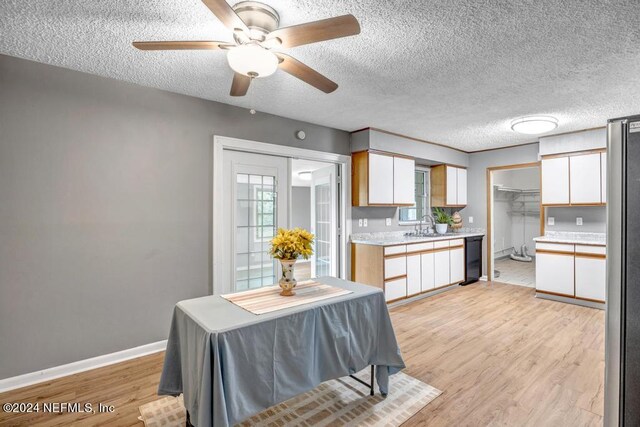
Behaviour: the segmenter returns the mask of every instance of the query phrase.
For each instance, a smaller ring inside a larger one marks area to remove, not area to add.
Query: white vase
[[[297,282],[294,277],[294,266],[297,260],[280,260],[281,265],[282,269],[282,276],[279,281],[279,285],[282,290],[279,295],[286,296],[292,296],[296,294],[292,289],[296,287]]]
[[[448,226],[448,224],[437,224],[435,225],[436,229],[436,232],[439,234],[446,234]]]

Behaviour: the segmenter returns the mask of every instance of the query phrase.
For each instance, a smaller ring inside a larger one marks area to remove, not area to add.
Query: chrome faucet
[[[435,220],[432,215],[428,214],[426,214],[422,216],[419,221],[419,231],[421,235],[422,233],[422,227],[423,221],[426,217],[427,218],[431,220],[431,227],[428,227],[427,229],[427,233],[431,232],[429,230],[429,229],[433,229],[435,225]]]

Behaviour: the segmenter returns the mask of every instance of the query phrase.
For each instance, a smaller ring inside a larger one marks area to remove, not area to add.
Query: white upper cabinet
[[[369,184],[368,189],[368,204],[378,204],[393,205],[394,201],[394,157],[375,153],[369,153],[368,158],[368,180]]]
[[[607,152],[601,154],[601,202],[605,204],[607,201]]]
[[[596,204],[601,203],[601,153],[593,153],[589,154],[572,156],[569,158],[570,164],[570,204]]]
[[[542,159],[542,204],[550,205],[557,204],[570,204],[569,191],[569,157],[557,157],[559,158]]]
[[[457,168],[457,205],[467,205],[467,170],[463,168]]]
[[[458,195],[458,179],[457,168],[452,166],[446,165],[446,205],[457,205]]]
[[[415,204],[415,160],[401,157],[394,157],[393,160],[394,164],[393,173],[393,203],[397,205],[404,204]]]

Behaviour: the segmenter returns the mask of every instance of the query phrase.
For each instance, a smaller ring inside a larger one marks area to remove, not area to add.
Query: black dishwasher
[[[461,285],[467,285],[478,281],[482,274],[482,244],[483,236],[465,237],[465,258],[466,262],[465,275],[465,281]]]

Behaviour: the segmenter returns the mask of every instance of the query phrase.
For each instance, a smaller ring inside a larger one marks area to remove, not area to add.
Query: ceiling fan
[[[241,1],[232,7],[224,0],[201,0],[227,28],[233,31],[234,43],[215,41],[133,41],[133,46],[141,50],[227,50],[227,60],[234,73],[230,96],[244,96],[247,92],[251,82],[255,78],[267,77],[275,72],[278,68],[326,93],[330,93],[336,90],[338,85],[315,70],[292,57],[278,50],[282,48],[290,48],[307,44],[360,34],[360,26],[355,17],[350,14],[283,28],[279,28],[279,16],[275,9],[265,4],[254,1]]]

